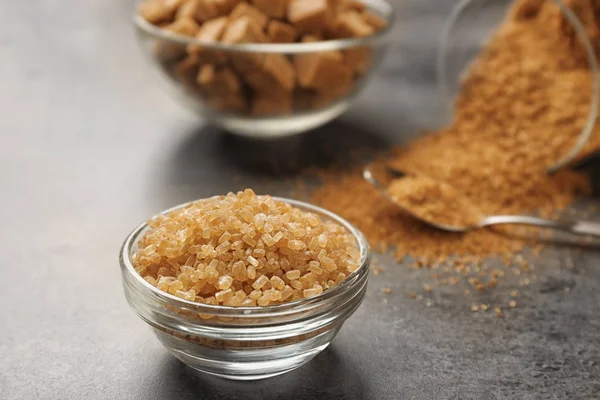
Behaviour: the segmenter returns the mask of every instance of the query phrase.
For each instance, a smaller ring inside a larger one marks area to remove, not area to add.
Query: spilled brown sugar
[[[475,227],[482,220],[482,215],[471,202],[466,200],[448,184],[434,180],[424,176],[405,176],[405,177],[393,180],[387,188],[387,192],[396,203],[413,215],[428,222],[461,228]]]
[[[375,160],[375,164],[387,164],[405,172],[427,176],[438,181],[447,182],[486,215],[535,213],[546,216],[571,204],[577,196],[589,190],[587,176],[566,169],[550,176],[545,170],[566,154],[576,141],[587,120],[591,100],[592,74],[587,65],[582,46],[557,7],[551,2],[519,0],[471,67],[463,82],[455,107],[455,119],[449,126],[424,136],[405,147],[397,147],[384,157]],[[443,232],[426,226],[403,214],[390,202],[363,180],[360,169],[341,172],[337,170],[324,171],[324,184],[312,193],[314,202],[343,216],[364,232],[375,249],[384,252],[391,248],[399,262],[408,254],[431,268],[449,262],[452,255],[455,263],[443,267],[459,273],[461,278],[483,271],[472,260],[501,254],[507,264],[512,264],[512,256],[522,251],[532,241],[486,229],[482,229],[463,234]],[[598,43],[600,6],[587,0],[573,0],[568,2],[582,19],[592,42]],[[595,124],[594,131],[583,152],[588,153],[600,148],[599,124]],[[473,286],[481,285],[481,277]]]
[[[342,226],[332,221],[323,221],[318,215],[301,210],[267,196],[257,196],[250,188],[242,192],[197,201],[186,207],[155,217],[148,222],[150,228],[139,241],[139,251],[131,258],[136,271],[148,282],[161,290],[186,300],[207,304],[233,306],[266,306],[316,296],[337,285],[359,267],[360,251],[354,237]]]

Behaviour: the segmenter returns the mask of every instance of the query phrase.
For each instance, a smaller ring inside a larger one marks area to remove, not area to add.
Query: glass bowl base
[[[307,363],[329,345],[339,330],[338,327],[326,331],[308,339],[284,345],[270,346],[269,345],[239,349],[216,348],[190,342],[159,330],[154,329],[156,336],[172,355],[189,367],[196,371],[231,380],[242,380],[246,381],[263,379],[279,375],[295,369]]]

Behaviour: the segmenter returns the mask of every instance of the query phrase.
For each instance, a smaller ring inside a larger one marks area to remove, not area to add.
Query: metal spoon
[[[392,180],[401,178],[408,175],[403,172],[384,165],[381,172],[375,176],[370,167],[366,167],[363,172],[363,177],[393,203],[397,205],[403,212],[431,226],[441,230],[452,232],[467,232],[476,229],[493,225],[514,224],[535,226],[555,229],[573,234],[600,237],[600,223],[590,221],[574,220],[552,220],[530,216],[512,215],[497,215],[487,216],[481,213],[482,217],[477,224],[469,226],[453,226],[437,222],[416,214],[412,211],[394,200],[387,190],[388,185]],[[476,208],[474,204],[472,208]]]

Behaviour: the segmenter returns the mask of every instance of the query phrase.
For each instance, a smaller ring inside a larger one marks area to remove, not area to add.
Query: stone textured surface
[[[0,3],[0,154],[0,239],[2,254],[0,289],[0,386],[3,399],[305,399],[578,399],[600,398],[600,253],[590,250],[578,254],[567,251],[550,251],[538,267],[538,279],[519,300],[519,306],[506,319],[498,319],[491,313],[474,315],[465,310],[470,303],[459,291],[442,292],[431,307],[407,298],[406,289],[415,283],[404,268],[385,261],[386,271],[373,279],[364,304],[348,322],[330,348],[298,371],[263,382],[237,383],[192,374],[163,350],[146,326],[129,310],[122,293],[116,254],[124,236],[142,220],[160,210],[184,201],[251,186],[260,191],[285,196],[295,169],[288,161],[301,165],[309,160],[324,162],[359,144],[380,147],[405,139],[412,132],[436,122],[441,110],[436,99],[433,62],[437,34],[452,2],[433,0],[396,1],[400,20],[394,36],[398,44],[375,79],[347,116],[312,134],[268,145],[240,140],[203,125],[162,94],[136,46],[130,22],[131,3],[118,0],[94,1],[57,0],[40,2],[6,1]],[[383,295],[382,287],[391,286],[392,294]]]

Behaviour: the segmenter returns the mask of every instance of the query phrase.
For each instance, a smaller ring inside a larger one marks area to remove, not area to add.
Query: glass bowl
[[[345,227],[355,238],[360,251],[360,267],[346,278],[341,284],[315,297],[273,306],[257,307],[236,307],[209,305],[187,301],[164,292],[145,281],[135,270],[130,258],[138,249],[137,242],[149,228],[145,223],[136,228],[125,240],[120,253],[120,263],[125,295],[129,304],[139,317],[152,327],[159,340],[174,356],[193,369],[230,379],[241,380],[261,379],[284,373],[305,364],[330,344],[344,323],[360,305],[366,292],[371,256],[368,244],[362,233],[342,218],[321,208],[302,202],[280,198],[274,198],[302,210],[319,215],[322,219],[333,221]],[[163,212],[163,214],[190,205],[186,203]]]
[[[507,18],[512,7],[516,4],[514,0],[458,0],[445,23],[440,37],[436,63],[438,86],[447,111],[446,120],[451,120],[456,96],[460,89],[471,64],[503,21]],[[548,172],[554,172],[569,164],[579,156],[594,129],[600,105],[600,78],[598,64],[593,45],[589,39],[584,26],[574,11],[561,0],[550,0],[556,5],[583,45],[589,68],[593,78],[590,86],[591,98],[587,120],[572,148],[565,150],[565,154],[552,165],[548,165]]]
[[[345,112],[380,63],[387,47],[381,39],[391,27],[394,21],[392,8],[385,0],[363,0],[368,9],[386,21],[385,27],[370,37],[313,42],[280,44],[275,43],[227,44],[216,42],[204,42],[191,37],[173,34],[149,23],[136,13],[133,18],[141,47],[154,67],[158,69],[168,92],[179,102],[209,121],[231,132],[250,137],[274,137],[292,135],[310,130],[326,123]],[[313,85],[319,89],[307,89],[296,83],[295,72],[315,58],[331,56],[336,58],[332,66],[320,67]],[[257,68],[258,64],[267,68]],[[216,75],[218,82],[214,84]]]

